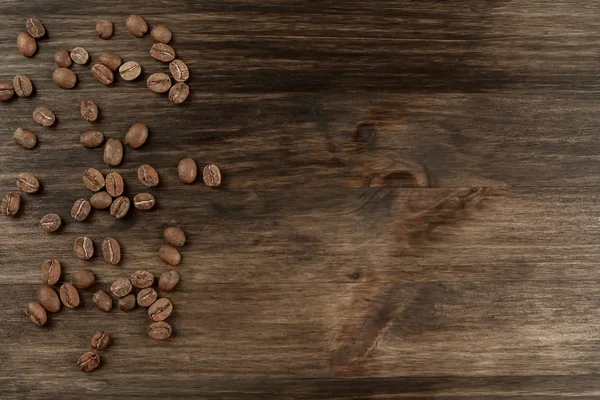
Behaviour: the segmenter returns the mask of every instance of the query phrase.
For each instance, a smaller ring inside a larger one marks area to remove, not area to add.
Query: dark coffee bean
[[[131,81],[135,79],[140,76],[141,72],[141,67],[137,62],[130,61],[120,65],[119,72],[122,78],[127,81]]]
[[[105,209],[110,207],[112,203],[113,199],[112,198],[107,192],[103,191],[96,193],[91,197],[90,202],[91,206],[96,209]]]
[[[44,37],[46,33],[45,29],[43,25],[38,19],[34,18],[28,18],[25,25],[26,27],[27,32],[34,38],[39,38]]]
[[[178,168],[178,175],[181,181],[185,183],[189,184],[193,183],[196,179],[197,175],[197,164],[193,159],[189,158],[185,158],[180,161]]]
[[[134,287],[142,289],[147,288],[153,285],[154,281],[154,275],[148,271],[139,270],[133,273],[131,277],[131,282]]]
[[[171,245],[180,247],[184,245],[186,240],[186,236],[184,232],[181,228],[177,227],[167,227],[164,232],[164,237]]]
[[[97,120],[99,115],[99,112],[98,107],[94,102],[88,100],[84,101],[80,104],[80,111],[83,118],[85,120],[89,122],[93,122]]]
[[[137,296],[137,302],[139,306],[144,307],[148,307],[153,304],[156,300],[158,296],[157,292],[152,288],[147,288],[140,290]]]
[[[156,187],[159,183],[159,176],[157,172],[153,167],[148,164],[144,164],[138,168],[137,175],[138,173],[138,178],[143,185],[147,187]]]
[[[155,198],[152,194],[146,193],[139,193],[141,194],[137,194],[134,198],[134,204],[135,208],[141,210],[145,211],[149,210],[153,208],[156,202]]]
[[[115,265],[119,264],[121,257],[121,251],[119,242],[115,238],[109,237],[104,239],[102,246],[103,257],[106,263],[110,264]]]
[[[111,21],[103,19],[97,21],[96,26],[96,30],[97,36],[105,40],[109,39],[113,34],[113,28],[114,30],[113,24]]]
[[[136,123],[130,127],[125,137],[125,143],[131,147],[136,149],[142,146],[146,141],[148,137],[148,129],[146,125],[142,123]]]
[[[39,181],[36,177],[31,174],[27,173],[23,173],[18,176],[17,182],[17,187],[22,191],[30,194],[35,193],[39,191],[40,185]]]
[[[170,269],[171,270],[166,270],[162,272],[159,280],[159,286],[160,290],[165,291],[170,291],[176,286],[180,279],[180,275],[176,270]]]
[[[106,66],[102,64],[94,64],[91,70],[92,75],[101,83],[105,85],[108,85],[114,82],[114,75],[112,71]]]
[[[181,104],[186,100],[189,95],[189,86],[182,82],[174,84],[169,91],[169,100],[176,104]]]
[[[49,285],[55,285],[59,281],[61,274],[61,265],[58,259],[48,259],[42,264],[41,275],[41,281]]]
[[[132,290],[132,286],[131,281],[127,278],[119,278],[112,284],[110,289],[114,296],[121,298],[129,294]]]
[[[60,67],[64,68],[68,68],[72,65],[72,61],[70,57],[70,54],[67,49],[61,49],[54,54],[54,60],[57,66]]]
[[[119,173],[115,172],[111,172],[106,176],[105,183],[107,193],[113,197],[118,197],[122,195],[124,191],[124,181],[122,177]]]
[[[153,40],[157,42],[166,44],[170,42],[172,38],[172,34],[170,30],[166,27],[162,25],[157,25],[151,30],[150,35]]]
[[[99,355],[91,351],[90,351],[83,354],[78,360],[78,365],[81,371],[87,372],[91,372],[97,368],[100,364],[101,360]]]
[[[179,264],[181,260],[181,256],[178,250],[174,247],[170,245],[164,245],[160,247],[159,252],[160,258],[166,263],[174,266]]]
[[[104,153],[104,162],[108,165],[113,166],[117,166],[121,163],[123,156],[123,146],[120,140],[112,138],[106,142]]]
[[[72,89],[76,85],[77,81],[77,77],[75,73],[71,70],[67,68],[60,67],[55,69],[53,73],[52,78],[55,84],[60,87],[64,89]]]
[[[163,321],[160,321],[151,323],[148,329],[148,336],[155,340],[166,340],[171,336],[172,332],[172,326],[167,323]]]
[[[21,128],[17,128],[13,134],[13,138],[16,143],[22,147],[27,149],[31,149],[35,147],[37,143],[37,136],[32,132],[28,130]]]
[[[37,49],[37,44],[35,39],[27,32],[21,32],[17,38],[17,45],[19,52],[23,55],[27,57],[32,57],[36,53]]]
[[[129,210],[130,206],[130,199],[124,196],[120,196],[114,200],[110,208],[110,212],[113,217],[120,219],[126,216]]]
[[[110,337],[106,332],[102,331],[98,331],[96,332],[95,332],[91,339],[91,343],[90,343],[92,348],[98,350],[104,350],[108,345],[110,341]]]
[[[43,230],[48,233],[56,232],[60,227],[62,223],[61,217],[54,213],[50,213],[45,215],[40,221],[40,225]]]
[[[151,48],[150,52],[150,56],[157,60],[164,62],[172,62],[175,58],[175,52],[173,48],[167,44],[161,43],[155,43]]]
[[[79,289],[86,289],[90,287],[95,283],[96,279],[94,273],[89,269],[82,269],[76,271],[72,276],[72,280],[73,286]]]
[[[29,319],[37,326],[43,326],[47,321],[47,315],[46,311],[43,306],[39,303],[34,301],[27,302],[26,314]]]
[[[38,291],[38,298],[40,303],[47,311],[52,312],[58,312],[60,309],[61,302],[57,293],[55,289],[50,286],[42,286]]]
[[[89,60],[89,56],[88,51],[81,47],[76,47],[71,51],[70,56],[71,58],[76,64],[83,65],[87,64]]]
[[[210,187],[218,187],[221,183],[221,174],[219,169],[215,164],[210,164],[205,166],[203,170],[203,179],[205,184]]]
[[[146,21],[143,17],[138,15],[133,14],[126,17],[125,23],[127,28],[130,33],[136,37],[143,37],[148,31],[148,25]]]
[[[14,87],[12,83],[13,82],[6,82],[2,81],[4,82],[0,82],[0,101],[7,101],[11,99],[14,95]]]
[[[84,147],[89,148],[95,148],[101,145],[104,140],[104,135],[100,132],[91,130],[83,133],[80,138],[80,142]]]
[[[89,201],[85,199],[78,199],[72,207],[71,212],[71,216],[78,221],[84,221],[89,215],[91,211],[91,205]]]
[[[13,79],[13,85],[15,93],[20,97],[29,97],[33,92],[33,85],[31,81],[27,76],[21,74],[17,74]]]
[[[83,237],[79,237],[75,239],[74,244],[74,249],[75,255],[79,258],[84,260],[88,260],[92,258],[94,254],[94,247],[93,240],[89,237],[85,236]]]
[[[102,290],[97,290],[99,291],[95,292],[92,299],[97,308],[103,311],[108,312],[112,309],[113,303],[111,296],[106,292]]]
[[[169,69],[173,77],[176,82],[184,82],[188,80],[190,75],[188,66],[182,61],[178,59],[174,59],[169,65]]]
[[[154,321],[162,321],[169,317],[172,313],[173,307],[172,303],[166,298],[161,298],[157,300],[149,307],[148,312],[149,317]]]
[[[99,62],[109,68],[111,71],[116,72],[118,71],[120,66],[123,64],[123,60],[121,58],[117,53],[113,52],[104,52],[99,58]]]
[[[72,284],[68,283],[64,283],[59,289],[60,297],[61,301],[65,307],[71,308],[75,308],[79,306],[80,302],[80,298],[77,290]]]
[[[98,192],[105,187],[105,178],[101,172],[94,168],[89,168],[84,172],[83,177],[83,182],[87,188],[94,192]]]
[[[18,213],[20,206],[20,198],[19,193],[11,192],[5,195],[0,206],[0,211],[2,214],[14,216]]]
[[[163,93],[168,92],[171,86],[171,82],[168,75],[164,73],[153,73],[147,80],[147,87],[152,91],[156,93]]]
[[[55,114],[49,108],[42,106],[36,108],[33,112],[33,118],[36,123],[43,126],[49,127],[55,124],[56,118]]]
[[[130,311],[134,309],[136,305],[136,296],[132,293],[131,293],[126,296],[122,298],[118,299],[117,306],[121,311]]]

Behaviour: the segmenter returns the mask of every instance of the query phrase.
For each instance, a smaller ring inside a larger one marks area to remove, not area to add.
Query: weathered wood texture
[[[0,218],[0,337],[0,398],[183,398],[418,399],[597,398],[600,363],[599,303],[600,207],[598,190],[600,109],[598,63],[600,51],[600,1],[330,1],[236,0],[100,2],[3,0],[0,4],[0,81],[22,72],[34,81],[36,96],[0,104],[0,195],[14,189],[18,172],[33,172],[43,183],[42,193],[24,196],[24,210],[18,218]],[[174,338],[161,344],[146,338],[148,319],[144,311],[101,313],[91,303],[92,292],[140,268],[159,274],[164,267],[157,253],[165,226],[182,225],[190,239],[182,251],[181,283],[172,294]],[[106,212],[94,212],[89,222],[79,223],[68,217],[74,200],[91,195],[80,179],[85,168],[96,167],[107,173],[101,149],[87,150],[78,145],[81,132],[95,127],[109,137],[122,138],[130,125],[140,120],[150,127],[150,141],[137,151],[126,148],[125,161],[117,170],[125,177],[128,195],[149,191],[157,196],[157,210],[133,213],[118,222]],[[180,107],[144,88],[146,77],[167,67],[149,57],[151,38],[134,39],[123,26],[126,14],[143,14],[151,25],[166,24],[174,33],[173,48],[191,69],[191,97]],[[49,327],[37,328],[24,317],[25,304],[36,295],[42,261],[51,256],[63,261],[66,282],[77,268],[92,267],[101,282],[83,294],[83,307],[51,315]],[[51,81],[54,51],[79,46],[87,48],[93,61],[109,49],[143,65],[142,79],[103,87],[90,75],[90,65],[73,67],[81,81],[74,91],[59,90]],[[97,243],[110,234],[123,246],[122,266],[108,266],[98,257],[87,263],[73,257],[72,241],[85,233]],[[176,163],[185,156],[222,167],[224,186],[214,191],[200,183],[185,185],[177,179]],[[95,329],[106,329],[114,338],[100,369],[89,375],[78,371],[75,363]],[[34,58],[26,59],[17,52],[15,38],[31,15],[43,20],[48,32]],[[136,168],[144,162],[157,167],[162,185],[147,191],[136,178]],[[30,152],[16,146],[10,137],[18,126],[36,131],[40,145]],[[66,222],[59,235],[42,234],[37,222],[47,212],[58,212]],[[51,129],[35,126],[30,113],[39,105],[50,106],[59,122]],[[102,120],[92,125],[80,118],[79,103],[88,99],[99,104]],[[115,36],[106,42],[94,36],[95,20],[106,17],[115,23]]]

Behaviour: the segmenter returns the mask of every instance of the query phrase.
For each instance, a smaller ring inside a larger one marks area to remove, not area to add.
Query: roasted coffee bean
[[[124,196],[120,196],[114,200],[110,208],[110,212],[113,217],[120,219],[126,216],[129,210],[130,206],[130,199]]]
[[[45,215],[40,221],[40,225],[43,230],[48,233],[52,233],[57,231],[60,227],[62,223],[61,217],[54,213],[50,213]]]
[[[61,274],[61,265],[58,259],[48,259],[42,264],[41,275],[41,281],[49,285],[55,285],[59,281]]]
[[[122,176],[116,172],[112,172],[106,175],[105,184],[107,193],[113,197],[118,197],[123,194],[125,185]]]
[[[123,64],[123,60],[121,58],[117,53],[113,52],[104,52],[99,58],[100,63],[104,65],[114,72],[118,71],[120,66]]]
[[[178,59],[174,59],[169,65],[169,69],[173,77],[176,82],[184,82],[188,80],[190,75],[188,66],[182,61]]]
[[[57,293],[51,286],[42,286],[38,291],[38,298],[40,303],[47,311],[52,312],[58,312],[60,309],[61,302]]]
[[[169,317],[172,312],[173,308],[172,303],[166,298],[161,298],[157,300],[149,307],[148,312],[149,317],[154,321],[162,321]]]
[[[71,58],[76,64],[83,65],[87,64],[89,60],[89,56],[88,51],[81,47],[76,47],[71,51],[70,56]]]
[[[106,263],[110,264],[115,265],[119,264],[121,257],[121,251],[119,242],[115,238],[109,237],[104,239],[102,246],[103,257]]]
[[[28,18],[26,21],[26,29],[29,34],[34,38],[42,38],[46,33],[45,29],[43,25],[38,19],[34,18]]]
[[[102,290],[97,290],[99,291],[95,292],[92,299],[97,308],[103,311],[107,312],[111,310],[113,305],[112,297],[106,292]]]
[[[164,232],[164,237],[167,242],[174,246],[180,247],[184,245],[186,240],[186,236],[184,232],[181,228],[177,227],[167,227]]]
[[[104,140],[104,135],[100,132],[91,130],[83,133],[80,138],[80,142],[84,147],[89,148],[95,148],[101,145]]]
[[[112,71],[106,66],[102,64],[94,64],[91,70],[92,75],[101,83],[105,85],[108,85],[114,82],[114,75]]]
[[[47,315],[46,311],[43,306],[39,303],[34,301],[27,302],[26,314],[29,319],[37,326],[43,326],[47,321]]]
[[[53,73],[52,78],[55,84],[60,87],[64,89],[72,89],[76,85],[77,81],[77,77],[75,73],[71,70],[63,67],[58,67],[60,68],[55,69]]]
[[[83,354],[78,360],[78,365],[81,371],[87,372],[91,372],[97,368],[100,364],[101,360],[99,355],[91,351],[90,351]]]
[[[91,343],[90,343],[92,348],[98,350],[104,350],[108,345],[110,341],[110,337],[106,332],[102,331],[97,331],[99,332],[95,332],[91,339]]]
[[[171,86],[171,82],[168,75],[164,73],[153,73],[147,80],[147,87],[152,91],[156,93],[163,93],[168,92]]]
[[[169,100],[176,104],[181,104],[186,100],[189,95],[189,86],[182,82],[174,84],[169,91]]]
[[[96,193],[91,197],[90,202],[91,206],[96,209],[105,209],[110,207],[113,201],[112,197],[106,192],[105,191],[101,191],[101,192]]]
[[[148,25],[146,21],[143,17],[138,15],[133,14],[126,17],[125,23],[127,28],[130,33],[136,37],[143,37],[148,31]]]
[[[162,272],[159,280],[159,286],[160,290],[165,291],[170,291],[176,286],[180,279],[180,275],[176,270],[170,269],[171,270],[166,270]]]
[[[219,169],[215,164],[210,164],[205,166],[203,170],[203,179],[205,184],[210,187],[218,187],[221,183],[221,174]]]
[[[166,340],[171,336],[172,332],[172,327],[167,322],[161,321],[151,323],[148,329],[148,336],[155,340]]]
[[[84,101],[80,104],[80,111],[83,118],[85,120],[89,122],[93,122],[97,120],[99,115],[99,112],[98,107],[94,102],[88,100]]]
[[[151,30],[150,35],[153,40],[157,42],[166,44],[170,42],[172,38],[172,34],[170,30],[166,27],[162,25],[157,25]]]
[[[181,260],[181,256],[178,250],[174,247],[170,245],[164,245],[160,247],[159,252],[160,258],[166,263],[174,266],[179,264]]]
[[[84,260],[88,260],[92,258],[94,254],[94,247],[93,240],[89,237],[85,236],[83,237],[79,237],[75,239],[74,244],[74,249],[75,255],[79,258]]]
[[[17,187],[22,191],[30,194],[35,193],[39,191],[40,185],[39,181],[36,177],[31,174],[27,173],[23,173],[18,176],[17,182]]]
[[[139,306],[144,307],[148,307],[153,304],[156,300],[158,296],[157,292],[152,288],[145,288],[141,290],[140,290],[137,296],[137,302]]]
[[[5,195],[0,206],[0,211],[2,214],[14,216],[17,214],[20,208],[20,198],[19,193],[11,192]]]
[[[21,32],[17,38],[17,45],[19,52],[23,55],[27,57],[32,57],[36,53],[37,49],[37,44],[35,39],[27,32]]]
[[[109,39],[113,34],[113,28],[114,30],[113,24],[111,21],[103,19],[97,21],[96,26],[96,30],[97,36],[105,40]]]
[[[65,68],[69,68],[72,64],[72,60],[71,60],[69,51],[66,49],[61,49],[54,54],[54,60],[57,66],[60,67]]]
[[[126,296],[122,298],[118,299],[117,305],[118,307],[121,311],[130,311],[134,309],[136,305],[136,296],[132,293],[131,293]]]
[[[37,136],[32,132],[28,130],[21,128],[17,128],[13,134],[13,138],[16,143],[22,147],[27,149],[31,149],[35,147],[37,143]]]
[[[13,82],[0,82],[0,101],[7,101],[11,99],[14,95],[14,87],[12,83]]]
[[[48,127],[54,125],[56,118],[55,114],[49,108],[42,106],[36,108],[33,112],[33,118],[36,123],[43,126]]]
[[[31,81],[27,76],[20,74],[14,76],[12,83],[15,93],[20,97],[29,97],[33,92],[33,85]]]
[[[113,166],[117,166],[121,163],[123,156],[123,146],[121,141],[117,139],[111,138],[106,142],[104,152],[104,162],[108,165]]]
[[[175,58],[175,52],[173,48],[167,44],[161,43],[155,43],[151,48],[150,53],[151,57],[157,60],[164,62],[172,62]]]
[[[142,146],[146,141],[148,137],[148,129],[146,125],[142,123],[136,123],[130,127],[125,137],[125,143],[131,147],[136,149]]]
[[[156,187],[159,183],[159,176],[157,172],[153,167],[148,164],[144,164],[138,168],[137,175],[138,173],[138,178],[143,185],[147,187]]]
[[[148,271],[139,270],[133,273],[130,280],[133,286],[140,289],[147,288],[153,285],[154,281],[154,275]]]
[[[59,290],[61,302],[63,303],[63,305],[69,308],[75,308],[79,306],[80,302],[80,298],[77,290],[72,284],[68,283],[64,283]]]
[[[127,81],[131,81],[135,79],[140,76],[141,72],[141,67],[138,63],[131,61],[126,62],[119,67],[119,72],[122,78]]]
[[[75,272],[72,277],[72,285],[78,289],[86,289],[90,287],[95,283],[96,279],[94,273],[89,269],[82,269]]]
[[[139,193],[141,194],[137,194],[134,198],[134,204],[135,208],[141,210],[145,211],[149,210],[153,208],[156,202],[155,198],[152,194],[146,193]]]
[[[197,164],[193,159],[189,158],[185,158],[180,161],[178,168],[178,175],[181,181],[185,183],[189,184],[193,183],[196,179],[197,175]]]
[[[112,284],[110,289],[114,296],[121,298],[129,294],[132,290],[132,286],[131,281],[127,278],[119,278]]]
[[[72,207],[71,212],[71,216],[78,221],[84,221],[89,215],[91,211],[91,205],[89,201],[85,199],[78,199]]]
[[[101,172],[94,168],[89,168],[84,172],[83,177],[83,182],[87,188],[94,192],[98,192],[105,187],[105,178]]]

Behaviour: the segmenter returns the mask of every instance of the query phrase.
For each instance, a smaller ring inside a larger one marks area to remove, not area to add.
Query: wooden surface
[[[3,0],[0,4],[0,81],[22,72],[34,81],[36,95],[0,105],[0,194],[14,190],[17,173],[32,172],[43,182],[43,193],[24,196],[24,211],[19,218],[0,218],[0,337],[0,399],[43,398],[379,399],[386,398],[418,399],[598,399],[600,360],[600,238],[600,137],[600,2],[567,0],[462,1],[329,1],[237,0],[92,2]],[[38,288],[42,260],[55,256],[63,262],[66,281],[77,268],[91,267],[101,280],[94,289],[108,287],[113,280],[142,268],[158,274],[165,267],[158,257],[164,227],[182,225],[190,239],[182,251],[181,283],[172,294],[174,336],[168,342],[155,342],[145,336],[148,320],[144,311],[101,313],[91,304],[92,289],[83,293],[83,306],[52,315],[50,326],[39,329],[27,320],[23,310]],[[78,142],[81,132],[96,127],[108,137],[121,138],[135,121],[150,126],[150,142],[136,151],[127,147],[122,172],[131,196],[144,190],[136,178],[136,167],[145,162],[157,168],[163,184],[154,191],[159,207],[151,212],[134,212],[119,222],[105,212],[94,212],[90,222],[78,223],[67,215],[74,200],[91,195],[80,179],[87,166],[112,171],[102,163],[102,149],[84,150]],[[146,77],[166,67],[148,56],[151,38],[136,39],[125,30],[124,17],[134,12],[173,29],[176,54],[191,67],[191,97],[180,107],[144,88]],[[52,84],[53,53],[60,48],[86,47],[93,61],[109,49],[143,65],[143,79],[104,87],[91,76],[88,65],[72,67],[81,81],[75,90],[65,91]],[[123,250],[122,266],[108,266],[98,257],[89,262],[76,259],[71,248],[75,236],[91,235],[98,245],[108,234],[120,240]],[[186,156],[222,167],[224,186],[214,191],[199,183],[189,186],[177,180],[176,163]],[[87,375],[77,369],[76,362],[96,328],[108,331],[114,339],[99,370]],[[23,58],[16,50],[16,37],[32,15],[43,21],[48,32],[34,58]],[[34,130],[41,141],[33,152],[16,147],[10,136],[17,126]],[[42,234],[37,221],[47,212],[59,212],[66,224],[59,235]],[[51,107],[59,118],[56,128],[36,127],[30,115],[39,104]],[[101,122],[91,125],[79,116],[79,102],[88,99],[100,105]],[[106,17],[115,23],[115,37],[105,42],[94,35],[95,20]]]

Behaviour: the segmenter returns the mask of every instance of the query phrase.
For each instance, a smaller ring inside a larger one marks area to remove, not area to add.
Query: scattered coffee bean
[[[41,281],[49,285],[55,285],[59,281],[61,274],[61,265],[58,259],[48,259],[42,264],[41,275]]]
[[[154,321],[162,321],[169,317],[173,310],[173,306],[171,302],[166,298],[161,298],[157,300],[149,307],[148,312],[149,317]]]
[[[79,258],[84,260],[88,260],[92,258],[94,254],[94,247],[93,240],[89,237],[85,236],[83,237],[79,237],[75,239],[74,244],[74,249],[75,255]]]
[[[157,172],[153,167],[148,164],[144,164],[138,168],[137,175],[138,173],[138,178],[143,185],[147,187],[156,187],[159,183],[159,176]]]
[[[55,114],[49,108],[42,106],[36,108],[33,112],[33,118],[36,123],[43,126],[49,127],[55,124],[56,118]]]
[[[178,283],[180,279],[180,275],[176,270],[170,269],[171,270],[166,270],[162,272],[159,280],[159,286],[160,290],[165,291],[171,291]]]
[[[164,62],[172,62],[175,58],[175,52],[173,48],[167,44],[161,43],[155,43],[151,48],[150,53],[151,57],[157,60]]]
[[[150,324],[148,331],[148,336],[155,340],[166,340],[171,336],[172,332],[172,327],[167,322],[161,321],[157,321],[159,322],[154,322]]]
[[[186,240],[186,236],[184,232],[181,228],[177,227],[167,227],[164,232],[164,237],[167,242],[174,246],[180,247],[184,245]]]
[[[143,17],[138,15],[132,14],[127,17],[125,21],[128,31],[134,36],[139,38],[144,36],[148,31],[148,25],[146,21]]]
[[[122,298],[118,299],[117,305],[118,307],[121,311],[130,311],[134,309],[136,305],[136,296],[132,293],[131,293],[126,296]]]
[[[65,68],[69,68],[72,64],[72,60],[71,60],[69,51],[66,49],[61,49],[54,54],[54,60],[57,66],[60,67]]]
[[[17,38],[17,45],[19,52],[23,55],[27,57],[32,57],[36,53],[37,49],[37,44],[34,38],[27,32],[21,32]]]
[[[181,181],[185,183],[189,184],[193,183],[196,179],[197,175],[197,164],[193,159],[189,158],[185,158],[180,161],[178,168],[178,175]]]
[[[29,34],[34,38],[42,38],[46,33],[45,29],[43,25],[38,19],[34,18],[28,18],[26,21],[26,29]]]
[[[31,149],[35,147],[37,143],[37,136],[32,132],[28,130],[21,128],[17,128],[13,134],[13,138],[16,143],[22,147],[27,149]]]
[[[221,183],[221,174],[219,169],[215,164],[210,164],[205,166],[203,170],[203,179],[205,184],[210,187],[218,187]]]
[[[80,302],[80,298],[77,290],[72,284],[68,283],[64,283],[59,289],[60,297],[61,301],[65,307],[71,308],[75,308],[79,306]]]
[[[92,299],[97,308],[103,311],[108,312],[112,309],[113,304],[112,297],[106,292],[102,290],[97,290],[99,291],[95,292]]]
[[[5,195],[0,206],[0,211],[2,214],[14,216],[17,214],[20,208],[20,198],[19,193],[11,192]]]
[[[78,221],[84,221],[89,215],[91,211],[91,205],[89,201],[85,199],[78,199],[72,207],[71,212],[71,216]]]
[[[47,321],[47,315],[46,311],[43,306],[39,303],[34,301],[27,302],[26,314],[29,319],[37,326],[43,326]]]
[[[12,83],[13,82],[0,82],[0,101],[7,101],[11,99],[14,95],[14,87]]]
[[[111,71],[116,72],[118,71],[120,66],[124,63],[122,59],[117,53],[113,52],[104,52],[99,58],[100,63],[104,65],[110,69]]]
[[[61,217],[53,213],[49,213],[51,214],[47,214],[41,219],[40,224],[41,227],[45,232],[50,233],[56,232],[60,227],[62,223]]]
[[[58,67],[60,68],[55,69],[53,73],[52,78],[55,84],[60,87],[64,89],[72,89],[76,85],[77,81],[77,77],[75,73],[71,70],[63,67]]]
[[[147,288],[153,285],[154,281],[154,275],[148,271],[139,270],[133,273],[131,277],[131,282],[134,287],[142,289]]]
[[[111,84],[114,80],[114,75],[112,71],[106,66],[102,64],[94,64],[91,70],[92,75],[101,83],[105,85]]]
[[[27,173],[23,173],[18,176],[17,182],[17,187],[23,192],[31,194],[35,193],[39,191],[40,185],[39,181],[36,177],[31,174]]]
[[[105,191],[101,191],[101,192],[96,193],[91,197],[90,202],[93,208],[98,209],[105,209],[111,206],[113,200],[111,196],[106,192]]]
[[[80,138],[80,142],[84,147],[89,148],[95,148],[101,145],[104,140],[104,135],[100,132],[91,130],[83,133]]]
[[[114,296],[121,298],[129,294],[132,290],[132,286],[131,281],[127,278],[119,278],[112,284],[110,289]]]
[[[139,306],[144,307],[148,307],[153,304],[156,300],[158,296],[158,295],[155,289],[151,288],[146,288],[139,291],[139,292],[137,296],[137,302]]]
[[[178,59],[174,59],[169,65],[169,69],[173,77],[176,82],[184,82],[188,80],[190,75],[188,66],[182,61]]]
[[[117,139],[111,138],[106,142],[104,152],[104,162],[108,165],[113,166],[117,166],[121,163],[123,156],[123,146],[121,141]]]
[[[174,247],[170,245],[164,245],[160,247],[159,252],[160,258],[166,263],[174,266],[179,264],[181,260],[181,256],[178,250]]]
[[[81,371],[87,372],[91,372],[97,368],[100,364],[101,360],[99,355],[91,351],[90,351],[83,354],[78,360],[78,365]]]
[[[97,331],[99,332],[95,332],[91,339],[91,343],[90,343],[92,348],[98,350],[104,350],[108,345],[110,341],[110,337],[106,332],[102,331]]]
[[[176,104],[181,104],[186,100],[189,95],[189,86],[182,82],[174,84],[169,91],[169,100]]]
[[[109,237],[104,239],[102,246],[103,257],[106,263],[110,264],[115,265],[119,264],[121,257],[121,251],[119,242],[115,238]]]
[[[57,293],[55,289],[50,286],[42,286],[38,291],[38,296],[39,302],[47,311],[52,312],[58,312],[60,309],[61,302]]]
[[[83,177],[83,182],[87,188],[94,192],[98,192],[105,187],[105,179],[102,173],[98,170],[94,168],[89,168],[84,172]]]
[[[115,172],[111,172],[106,176],[105,183],[107,193],[113,197],[118,197],[122,195],[124,191],[124,181],[122,177],[119,173]]]
[[[152,91],[156,93],[163,93],[168,92],[171,86],[171,82],[168,75],[164,73],[153,73],[147,80],[147,87]]]
[[[71,58],[76,64],[83,65],[87,64],[89,60],[89,56],[88,51],[81,47],[76,47],[71,51],[70,56]]]
[[[148,137],[148,129],[146,125],[142,123],[136,123],[130,127],[125,137],[125,143],[131,147],[136,149],[142,146],[146,141]]]
[[[154,196],[152,194],[146,193],[139,193],[141,194],[137,194],[134,198],[134,204],[135,208],[141,210],[146,211],[152,209],[155,205],[156,201]]]
[[[172,34],[170,30],[166,27],[162,25],[157,25],[151,30],[150,35],[153,40],[157,42],[167,44],[171,41],[172,37]]]
[[[120,66],[119,71],[122,78],[127,81],[131,81],[135,79],[140,76],[141,72],[141,67],[137,62],[129,61]]]
[[[113,34],[113,23],[108,20],[102,19],[97,21],[96,26],[96,30],[97,36],[105,40],[109,39]]]
[[[21,74],[17,74],[13,79],[13,87],[16,94],[20,97],[29,97],[33,92],[33,85],[31,81],[27,76]]]
[[[110,212],[113,217],[120,219],[126,216],[129,210],[130,206],[130,199],[124,196],[120,196],[114,200],[110,208]]]
[[[94,102],[87,100],[83,101],[80,105],[80,111],[83,118],[85,120],[89,122],[94,122],[98,119],[99,113],[98,107]]]
[[[96,279],[94,273],[89,269],[82,269],[75,271],[72,277],[72,285],[78,289],[86,289],[90,287],[95,283]]]

